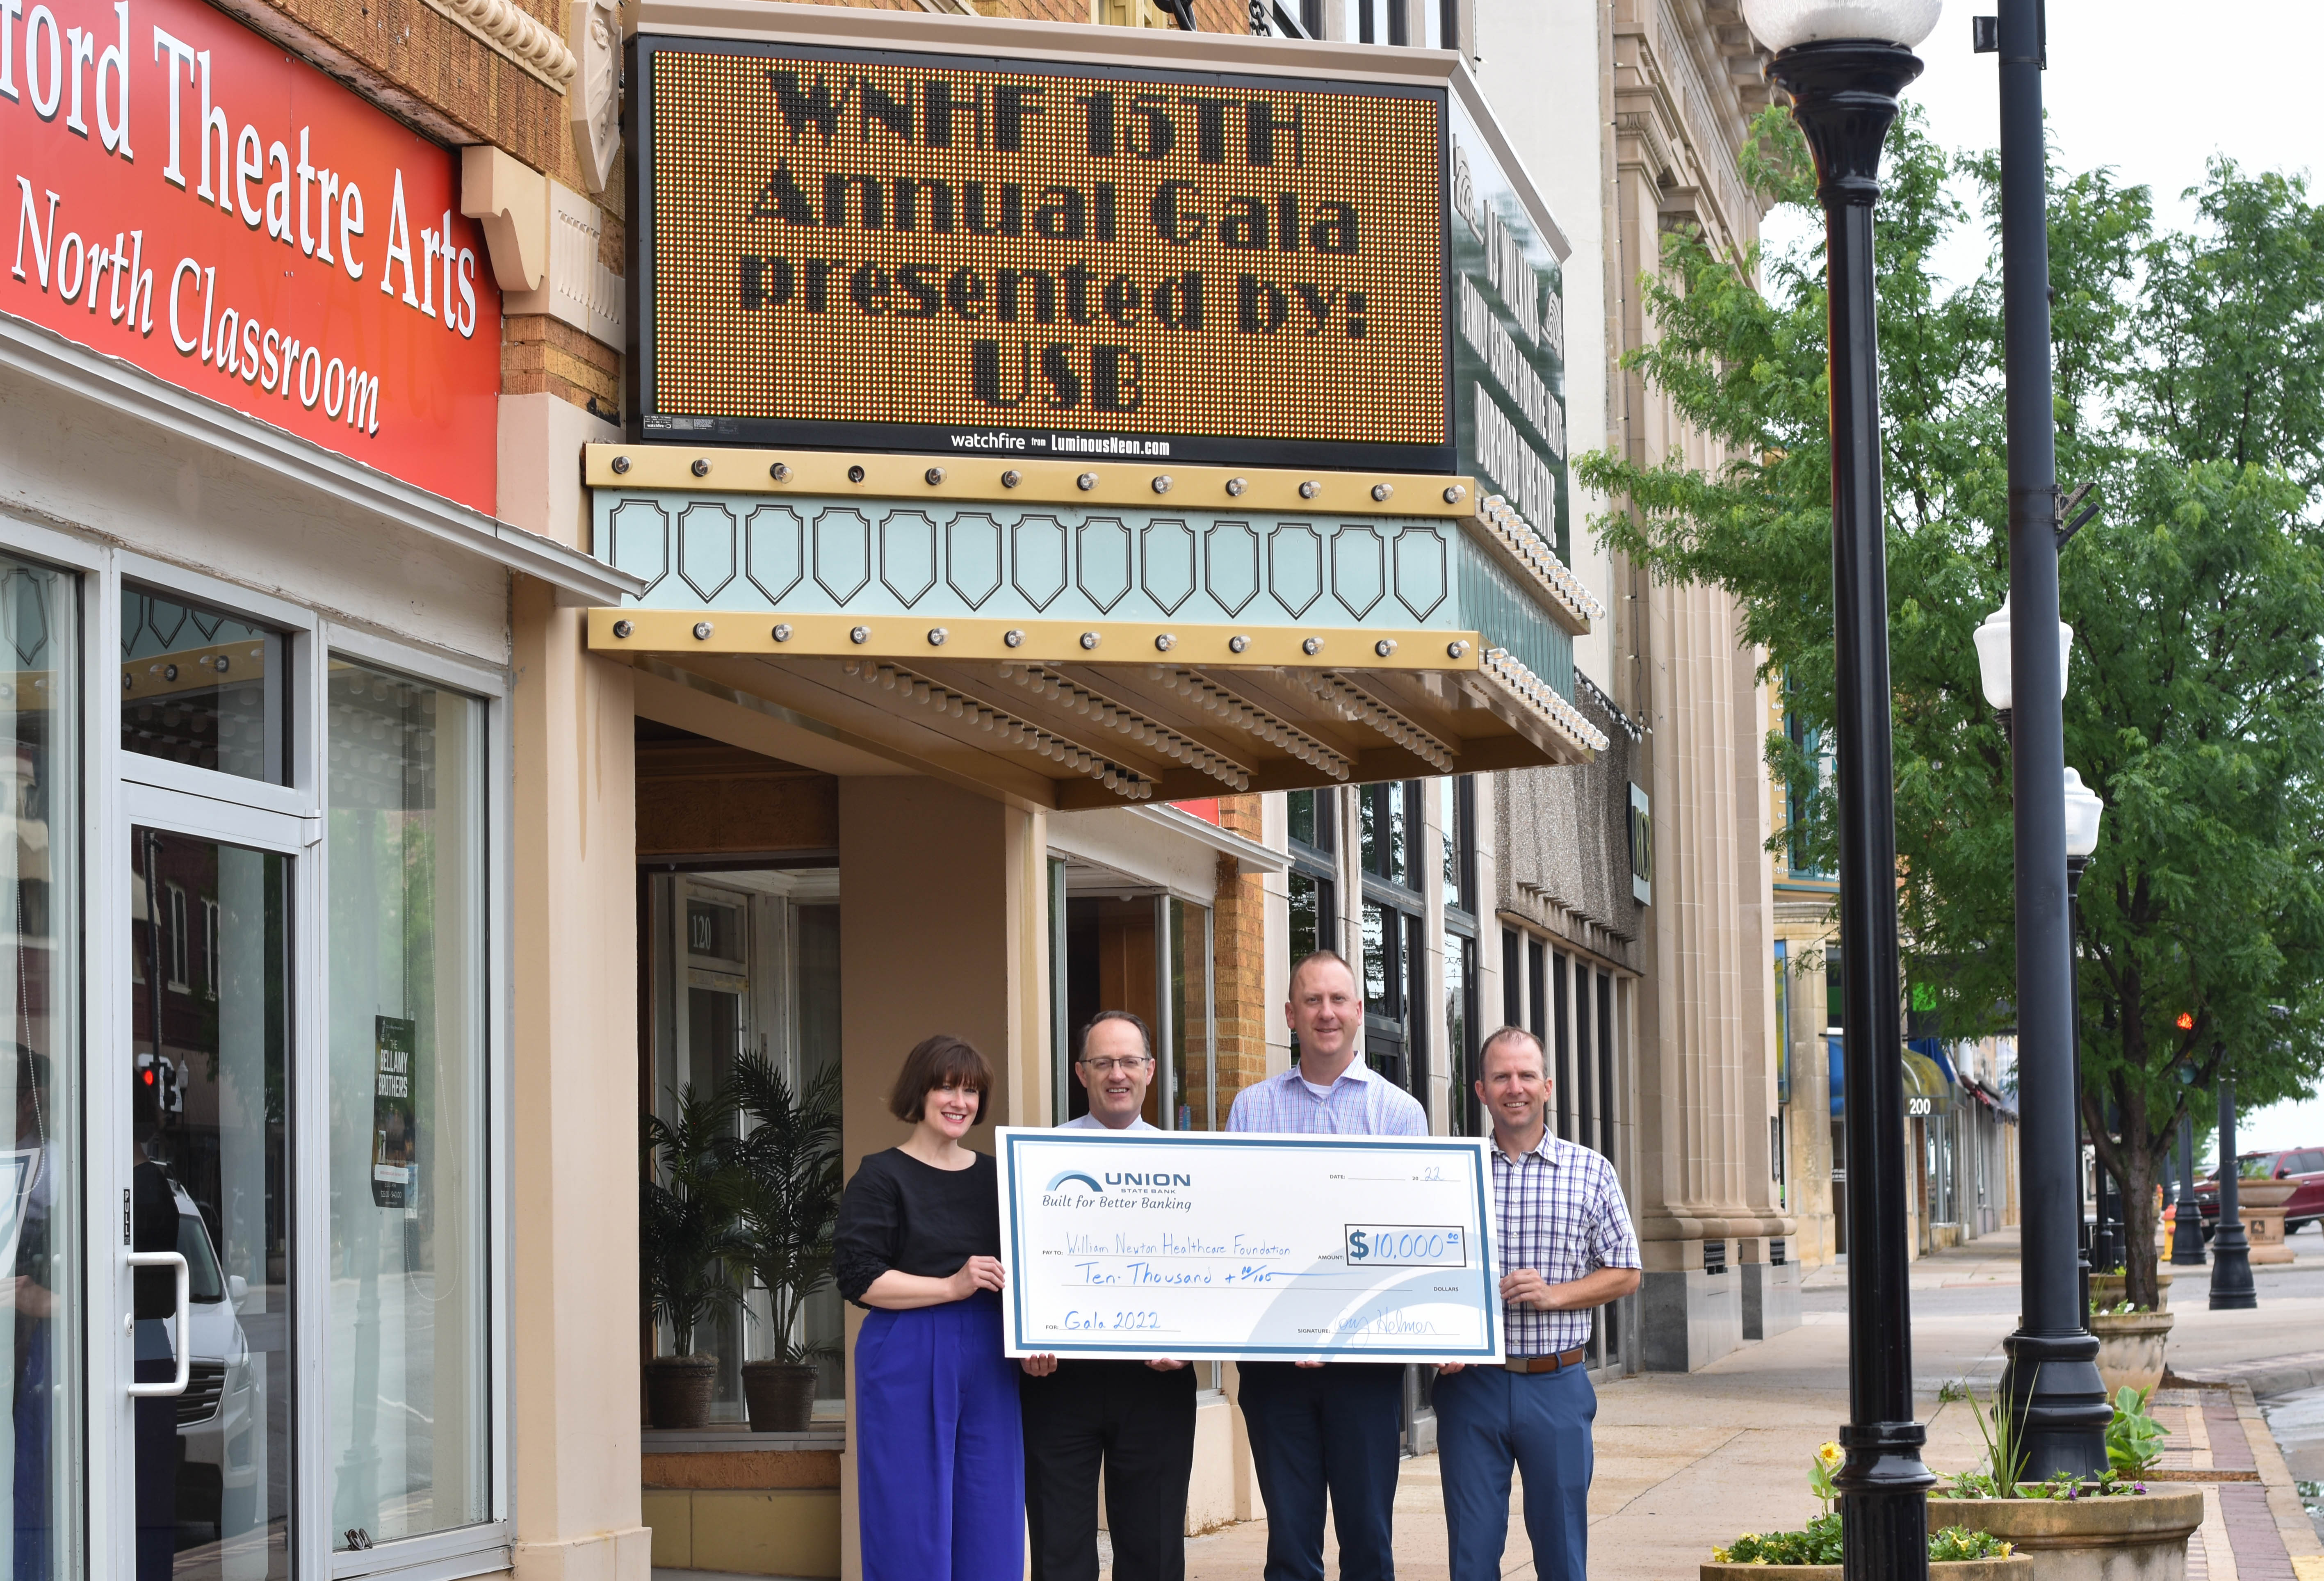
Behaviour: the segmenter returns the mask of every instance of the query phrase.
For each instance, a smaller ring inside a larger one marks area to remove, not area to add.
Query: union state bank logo
[[[1098,1180],[1090,1175],[1082,1171],[1068,1170],[1058,1174],[1049,1182],[1044,1191],[1054,1192],[1068,1181],[1077,1181],[1086,1186],[1093,1194],[1103,1195],[1104,1188]]]

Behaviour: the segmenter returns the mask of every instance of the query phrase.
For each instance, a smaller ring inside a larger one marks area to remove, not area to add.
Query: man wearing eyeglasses
[[[1082,1359],[1061,1363],[1054,1354],[1025,1357],[1020,1391],[1032,1581],[1096,1581],[1098,1488],[1102,1469],[1113,1581],[1184,1581],[1185,1521],[1195,1436],[1195,1376],[1184,1361]],[[1157,1130],[1141,1116],[1155,1065],[1146,1024],[1130,1012],[1109,1010],[1095,1015],[1083,1032],[1074,1071],[1088,1096],[1089,1111],[1062,1127],[1123,1133]]]

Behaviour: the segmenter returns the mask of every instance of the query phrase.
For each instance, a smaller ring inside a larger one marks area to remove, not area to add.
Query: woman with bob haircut
[[[960,1144],[994,1083],[991,1068],[981,1052],[961,1038],[939,1033],[922,1041],[907,1055],[889,1101],[891,1113],[915,1128],[901,1146],[865,1157],[844,1191],[835,1234],[835,1274],[843,1296],[869,1310],[855,1345],[855,1382],[862,1576],[868,1581],[1020,1581],[1023,1575],[1023,1465],[1016,1365],[1005,1356],[999,1293],[1003,1286],[996,1163]]]

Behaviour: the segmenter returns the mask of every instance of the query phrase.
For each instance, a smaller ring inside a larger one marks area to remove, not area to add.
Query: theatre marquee
[[[1235,461],[1452,471],[1457,440],[1451,365],[1461,296],[1445,245],[1452,190],[1446,91],[1428,85],[1300,81],[1251,75],[641,35],[630,68],[638,239],[634,410],[644,439],[900,448],[987,457]]]

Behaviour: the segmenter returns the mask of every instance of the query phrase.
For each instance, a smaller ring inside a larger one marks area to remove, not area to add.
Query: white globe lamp
[[[1942,0],[1744,0],[1741,9],[1747,24],[1761,44],[1775,54],[1803,44],[1845,41],[1891,43],[1909,49],[1922,42],[1934,28],[1941,14]]]

